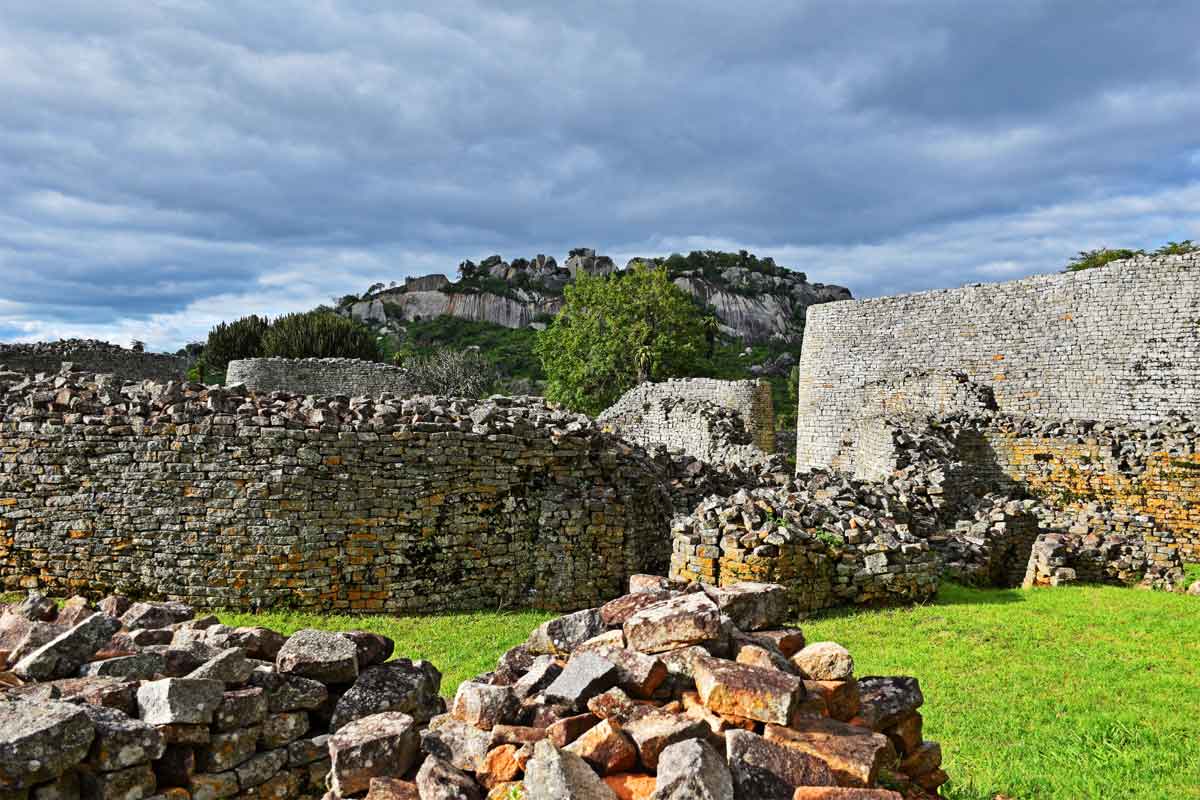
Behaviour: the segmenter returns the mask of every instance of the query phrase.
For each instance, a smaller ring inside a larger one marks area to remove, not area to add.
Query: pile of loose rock
[[[372,634],[301,631],[288,638],[261,628],[229,628],[176,604],[132,604],[108,597],[95,612],[76,600],[60,610],[35,595],[0,616],[0,636],[24,628],[23,640],[47,624],[66,629],[44,645],[9,653],[0,705],[0,797],[39,800],[216,800],[231,796],[277,800],[324,794],[327,800],[365,795],[370,800],[596,799],[879,800],[933,797],[945,780],[938,743],[922,740],[921,691],[914,677],[855,677],[852,657],[831,641],[806,644],[801,630],[784,627],[789,605],[783,586],[748,583],[724,588],[671,585],[662,577],[634,576],[629,593],[604,605],[549,620],[500,658],[495,670],[460,685],[448,713],[438,694],[440,675],[429,663],[388,659],[392,642]]]
[[[179,603],[131,603],[119,597],[107,597],[95,610],[79,597],[62,608],[34,593],[25,601],[0,613],[0,798],[11,799],[212,800],[234,796],[278,800],[325,793],[328,775],[341,776],[342,787],[362,765],[365,719],[402,718],[412,732],[444,709],[438,671],[425,661],[391,660],[392,643],[384,637],[364,632],[300,631],[290,638],[261,627],[230,628]]]

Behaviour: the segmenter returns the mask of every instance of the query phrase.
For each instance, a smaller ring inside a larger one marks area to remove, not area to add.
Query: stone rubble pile
[[[343,788],[370,766],[369,747],[382,718],[415,744],[418,729],[444,710],[438,670],[426,661],[390,660],[394,644],[387,638],[366,632],[301,631],[289,637],[261,627],[230,628],[179,603],[133,603],[117,595],[105,598],[96,610],[84,598],[72,598],[61,609],[36,592],[0,613],[0,796],[8,800],[190,800],[218,800],[229,797],[276,800],[325,794],[328,780]]]
[[[940,560],[927,541],[910,531],[911,508],[926,508],[929,498],[909,486],[910,495],[901,494],[893,485],[859,481],[837,473],[812,472],[780,488],[763,487],[703,501],[692,515],[674,520],[671,578],[724,585],[740,581],[770,581],[785,585],[794,608],[801,613],[841,604],[886,604],[916,602],[932,596],[937,590]]]
[[[806,643],[802,631],[788,627],[788,592],[780,585],[749,583],[720,588],[637,574],[630,581],[630,593],[605,604],[549,620],[500,658],[495,670],[460,685],[449,709],[439,695],[440,673],[428,662],[392,659],[392,641],[370,633],[304,630],[287,637],[263,628],[230,628],[179,603],[135,603],[109,596],[95,610],[79,597],[59,608],[38,593],[3,611],[0,632],[9,671],[0,674],[0,792],[4,800],[198,800],[362,797],[372,800],[594,799],[881,800],[934,797],[946,779],[939,745],[923,739],[920,684],[911,677],[855,677],[852,655],[833,642]]]

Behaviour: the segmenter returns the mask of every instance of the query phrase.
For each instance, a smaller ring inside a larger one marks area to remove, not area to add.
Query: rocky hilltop
[[[542,327],[562,306],[564,288],[580,274],[602,275],[620,271],[612,259],[585,247],[572,250],[561,267],[553,257],[540,254],[531,259],[518,258],[508,262],[496,254],[477,264],[468,260],[459,264],[459,281],[452,282],[440,274],[406,279],[405,284],[372,292],[353,302],[347,302],[339,310],[362,321],[381,325],[426,320],[442,315],[502,325],[509,328]],[[625,270],[641,262],[666,267],[674,283],[713,310],[727,336],[753,342],[777,339],[797,343],[801,337],[805,311],[813,304],[851,299],[851,292],[843,287],[809,282],[804,272],[796,272],[750,254],[707,251],[661,258],[635,258],[626,263]]]

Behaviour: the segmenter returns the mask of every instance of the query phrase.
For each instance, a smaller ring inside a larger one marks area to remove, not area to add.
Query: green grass
[[[951,780],[944,794],[954,800],[989,800],[998,793],[1023,800],[1099,798],[1200,798],[1200,598],[1114,587],[1067,587],[1037,590],[977,590],[945,585],[936,602],[912,608],[875,611],[840,611],[801,623],[809,641],[835,640],[855,654],[857,674],[907,674],[919,677],[925,694],[925,734],[942,743]],[[398,656],[428,658],[444,672],[442,693],[450,697],[460,681],[491,669],[502,651],[524,640],[531,629],[551,615],[542,611],[486,612],[398,618],[331,616],[286,612],[260,614],[220,613],[223,622],[235,625],[260,624],[288,633],[304,627],[372,630],[394,638]]]

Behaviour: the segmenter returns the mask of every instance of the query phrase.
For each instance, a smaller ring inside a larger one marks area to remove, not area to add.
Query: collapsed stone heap
[[[852,655],[833,642],[806,643],[800,629],[782,627],[790,612],[783,586],[749,583],[723,588],[675,584],[645,574],[630,579],[631,593],[598,607],[551,619],[499,659],[496,670],[460,685],[448,713],[438,695],[440,673],[426,661],[388,660],[394,647],[384,636],[303,630],[288,638],[262,628],[230,628],[176,603],[135,603],[109,596],[96,611],[77,598],[60,610],[37,594],[0,615],[0,638],[21,634],[0,694],[0,791],[6,799],[217,800],[227,797],[285,800],[324,793],[327,800],[366,795],[371,800],[625,798],[740,800],[896,800],[929,797],[947,780],[938,743],[922,740],[922,693],[916,678],[855,676]],[[63,631],[39,647],[32,644],[55,630]]]
[[[348,782],[361,767],[364,719],[399,718],[414,729],[442,711],[439,673],[429,662],[390,658],[394,644],[384,637],[364,632],[301,631],[289,638],[264,628],[230,628],[179,603],[132,603],[119,596],[108,596],[95,610],[82,598],[73,598],[60,610],[42,596],[35,594],[0,615],[0,671],[6,660],[11,671],[0,673],[0,796],[17,800],[133,800],[152,797],[164,800],[217,800],[230,796],[275,800],[323,794],[331,770]]]
[[[673,527],[673,550],[670,573],[673,578],[724,584],[745,580],[778,582],[787,586],[792,602],[803,612],[841,604],[883,604],[917,602],[936,593],[941,561],[925,540],[911,533],[909,521],[917,510],[929,514],[934,500],[909,481],[910,494],[901,494],[893,485],[859,481],[837,473],[811,472],[779,488],[764,487],[706,500],[689,517],[677,518]]]

